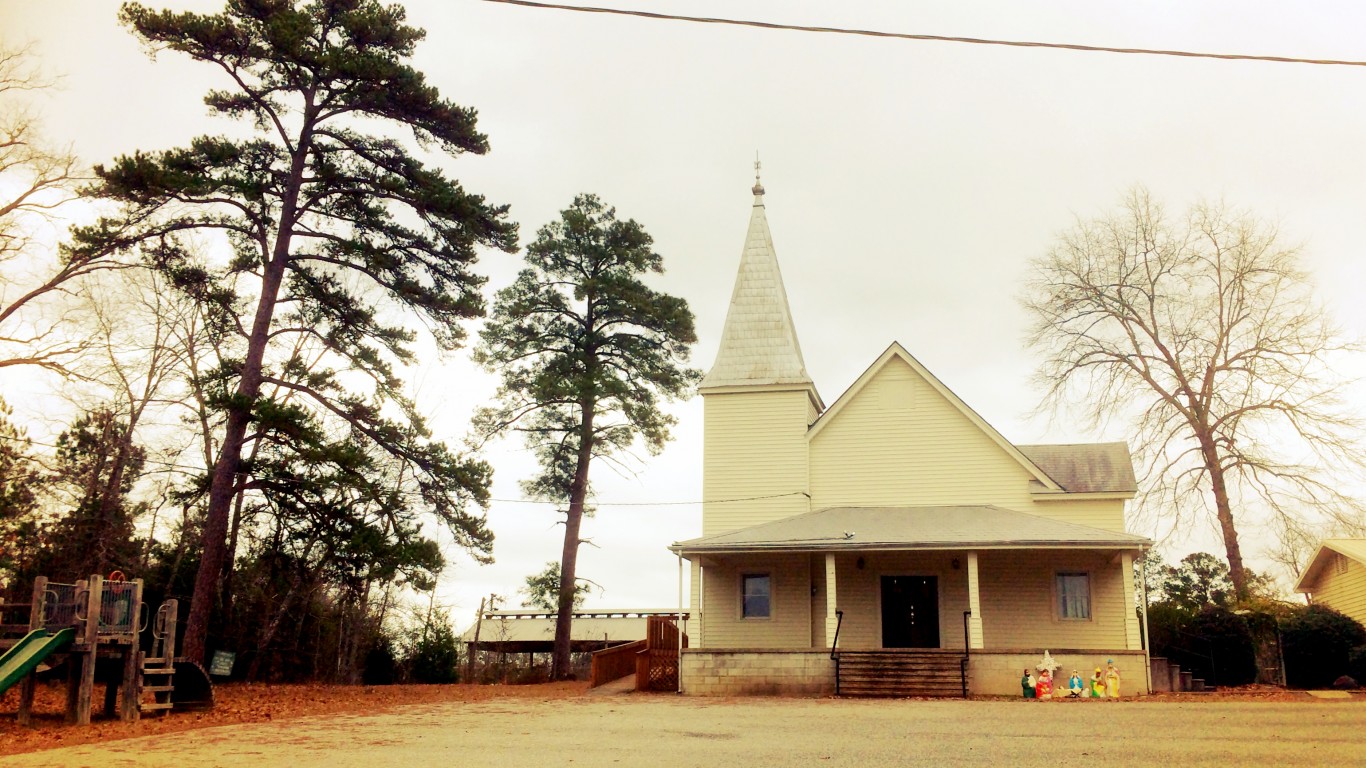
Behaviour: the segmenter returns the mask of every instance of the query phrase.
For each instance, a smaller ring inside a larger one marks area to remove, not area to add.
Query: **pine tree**
[[[411,362],[415,333],[396,318],[418,318],[442,349],[454,349],[464,337],[460,322],[482,314],[481,279],[470,271],[480,246],[513,250],[517,233],[505,213],[418,159],[409,145],[438,148],[450,155],[487,152],[487,139],[476,130],[475,111],[448,102],[407,63],[424,32],[405,24],[404,9],[368,0],[231,0],[221,14],[174,13],[126,3],[120,17],[153,51],[173,50],[221,69],[229,86],[204,97],[212,113],[248,121],[255,129],[249,139],[201,136],[184,148],[125,156],[97,169],[92,194],[122,204],[120,212],[74,234],[73,253],[133,251],[215,311],[240,342],[240,356],[225,367],[224,426],[211,478],[203,530],[203,550],[187,625],[184,652],[202,659],[218,582],[229,565],[226,539],[231,507],[251,468],[242,461],[256,424],[266,423],[277,435],[290,433],[291,408],[274,406],[262,393],[286,393],[306,410],[340,421],[348,432],[413,465],[423,498],[451,527],[462,530],[477,557],[486,555],[492,543],[482,517],[465,512],[466,503],[487,498],[488,467],[431,442],[393,367]],[[220,270],[200,268],[189,256],[195,242],[227,237],[233,256]],[[305,348],[321,349],[334,368],[302,353]]]
[[[474,359],[503,378],[495,405],[476,414],[475,427],[487,437],[511,430],[522,433],[540,461],[540,473],[523,484],[526,492],[534,497],[565,504],[566,525],[561,560],[552,678],[563,679],[570,671],[570,625],[576,590],[576,563],[582,519],[588,509],[589,471],[593,459],[628,451],[639,439],[651,454],[660,452],[676,419],[660,410],[660,398],[679,399],[690,393],[700,374],[683,366],[696,339],[693,316],[683,299],[652,290],[641,279],[645,273],[663,273],[662,257],[651,250],[653,240],[635,220],[622,221],[594,195],[581,195],[552,223],[542,228],[527,250],[528,267],[521,271],[511,286],[499,292]]]

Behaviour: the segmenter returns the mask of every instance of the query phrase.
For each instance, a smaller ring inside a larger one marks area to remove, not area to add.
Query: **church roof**
[[[1133,494],[1138,491],[1130,453],[1126,444],[1121,442],[1078,444],[1016,445],[1015,447],[1068,493],[1118,493]]]
[[[954,505],[944,506],[872,507],[833,507],[715,535],[675,543],[669,548],[680,553],[714,553],[768,551],[801,551],[959,549],[1053,549],[1058,548],[1147,549],[1154,542],[1142,536],[1096,528],[989,505]]]
[[[809,388],[816,402],[820,404],[813,382],[805,367],[776,255],[766,218],[762,186],[756,183],[754,190],[754,201],[744,248],[715,363],[700,384],[700,391],[729,387],[786,385],[803,385]]]

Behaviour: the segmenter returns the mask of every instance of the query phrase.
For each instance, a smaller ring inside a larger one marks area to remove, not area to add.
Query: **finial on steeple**
[[[763,195],[765,191],[760,181],[761,162],[760,162],[758,153],[756,150],[756,159],[754,165],[756,176],[756,181],[752,191],[756,196]]]

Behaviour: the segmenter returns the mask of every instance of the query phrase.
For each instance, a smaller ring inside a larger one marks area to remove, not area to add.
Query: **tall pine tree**
[[[133,2],[122,7],[121,18],[153,51],[174,50],[221,69],[227,86],[204,97],[212,113],[249,122],[255,131],[248,139],[202,136],[183,149],[129,155],[97,168],[93,194],[122,204],[120,212],[76,233],[73,254],[133,250],[219,313],[240,339],[240,355],[226,366],[225,422],[211,476],[203,530],[203,549],[183,646],[190,658],[202,658],[219,579],[230,565],[226,542],[231,507],[252,469],[242,461],[256,422],[266,422],[274,434],[288,434],[291,409],[273,407],[262,391],[290,392],[310,411],[340,421],[352,435],[409,463],[418,475],[421,499],[480,557],[492,546],[483,518],[467,511],[467,502],[486,500],[488,468],[432,443],[393,369],[412,360],[414,334],[403,322],[417,318],[443,349],[456,348],[463,338],[461,321],[482,314],[481,278],[469,271],[481,246],[511,251],[517,235],[503,207],[491,206],[418,158],[408,146],[436,147],[453,156],[488,151],[487,139],[476,130],[475,111],[446,101],[408,62],[423,32],[405,24],[404,9],[368,0],[230,0],[224,12],[212,15],[155,11]],[[225,235],[234,253],[223,269],[205,270],[188,258],[193,239]],[[330,365],[316,365],[301,353],[301,338],[327,352]]]
[[[622,221],[594,195],[579,195],[558,220],[542,228],[527,250],[528,267],[521,271],[511,286],[499,292],[474,358],[487,369],[503,376],[496,404],[477,413],[474,426],[487,437],[511,430],[522,433],[540,461],[541,473],[523,484],[530,496],[565,504],[566,524],[561,560],[552,677],[559,680],[570,674],[570,626],[576,589],[576,566],[582,520],[590,491],[589,472],[592,460],[629,450],[639,439],[651,454],[660,452],[676,419],[660,410],[660,398],[677,399],[689,395],[700,373],[684,366],[696,339],[693,316],[684,300],[649,288],[641,279],[647,273],[663,273],[662,257],[651,250],[652,238],[635,220]]]

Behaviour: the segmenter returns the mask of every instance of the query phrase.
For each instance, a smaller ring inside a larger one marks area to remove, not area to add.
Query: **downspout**
[[[1150,640],[1148,617],[1148,592],[1146,562],[1147,552],[1142,552],[1140,561],[1142,596],[1142,620],[1143,640],[1142,645],[1145,652],[1145,668],[1149,695],[1153,692]]]
[[[677,553],[678,561],[678,613],[676,622],[678,649],[676,664],[677,688],[677,693],[682,696],[683,690],[682,659],[683,655],[685,622],[683,618],[683,602],[684,598],[683,581],[683,561],[681,550]]]

